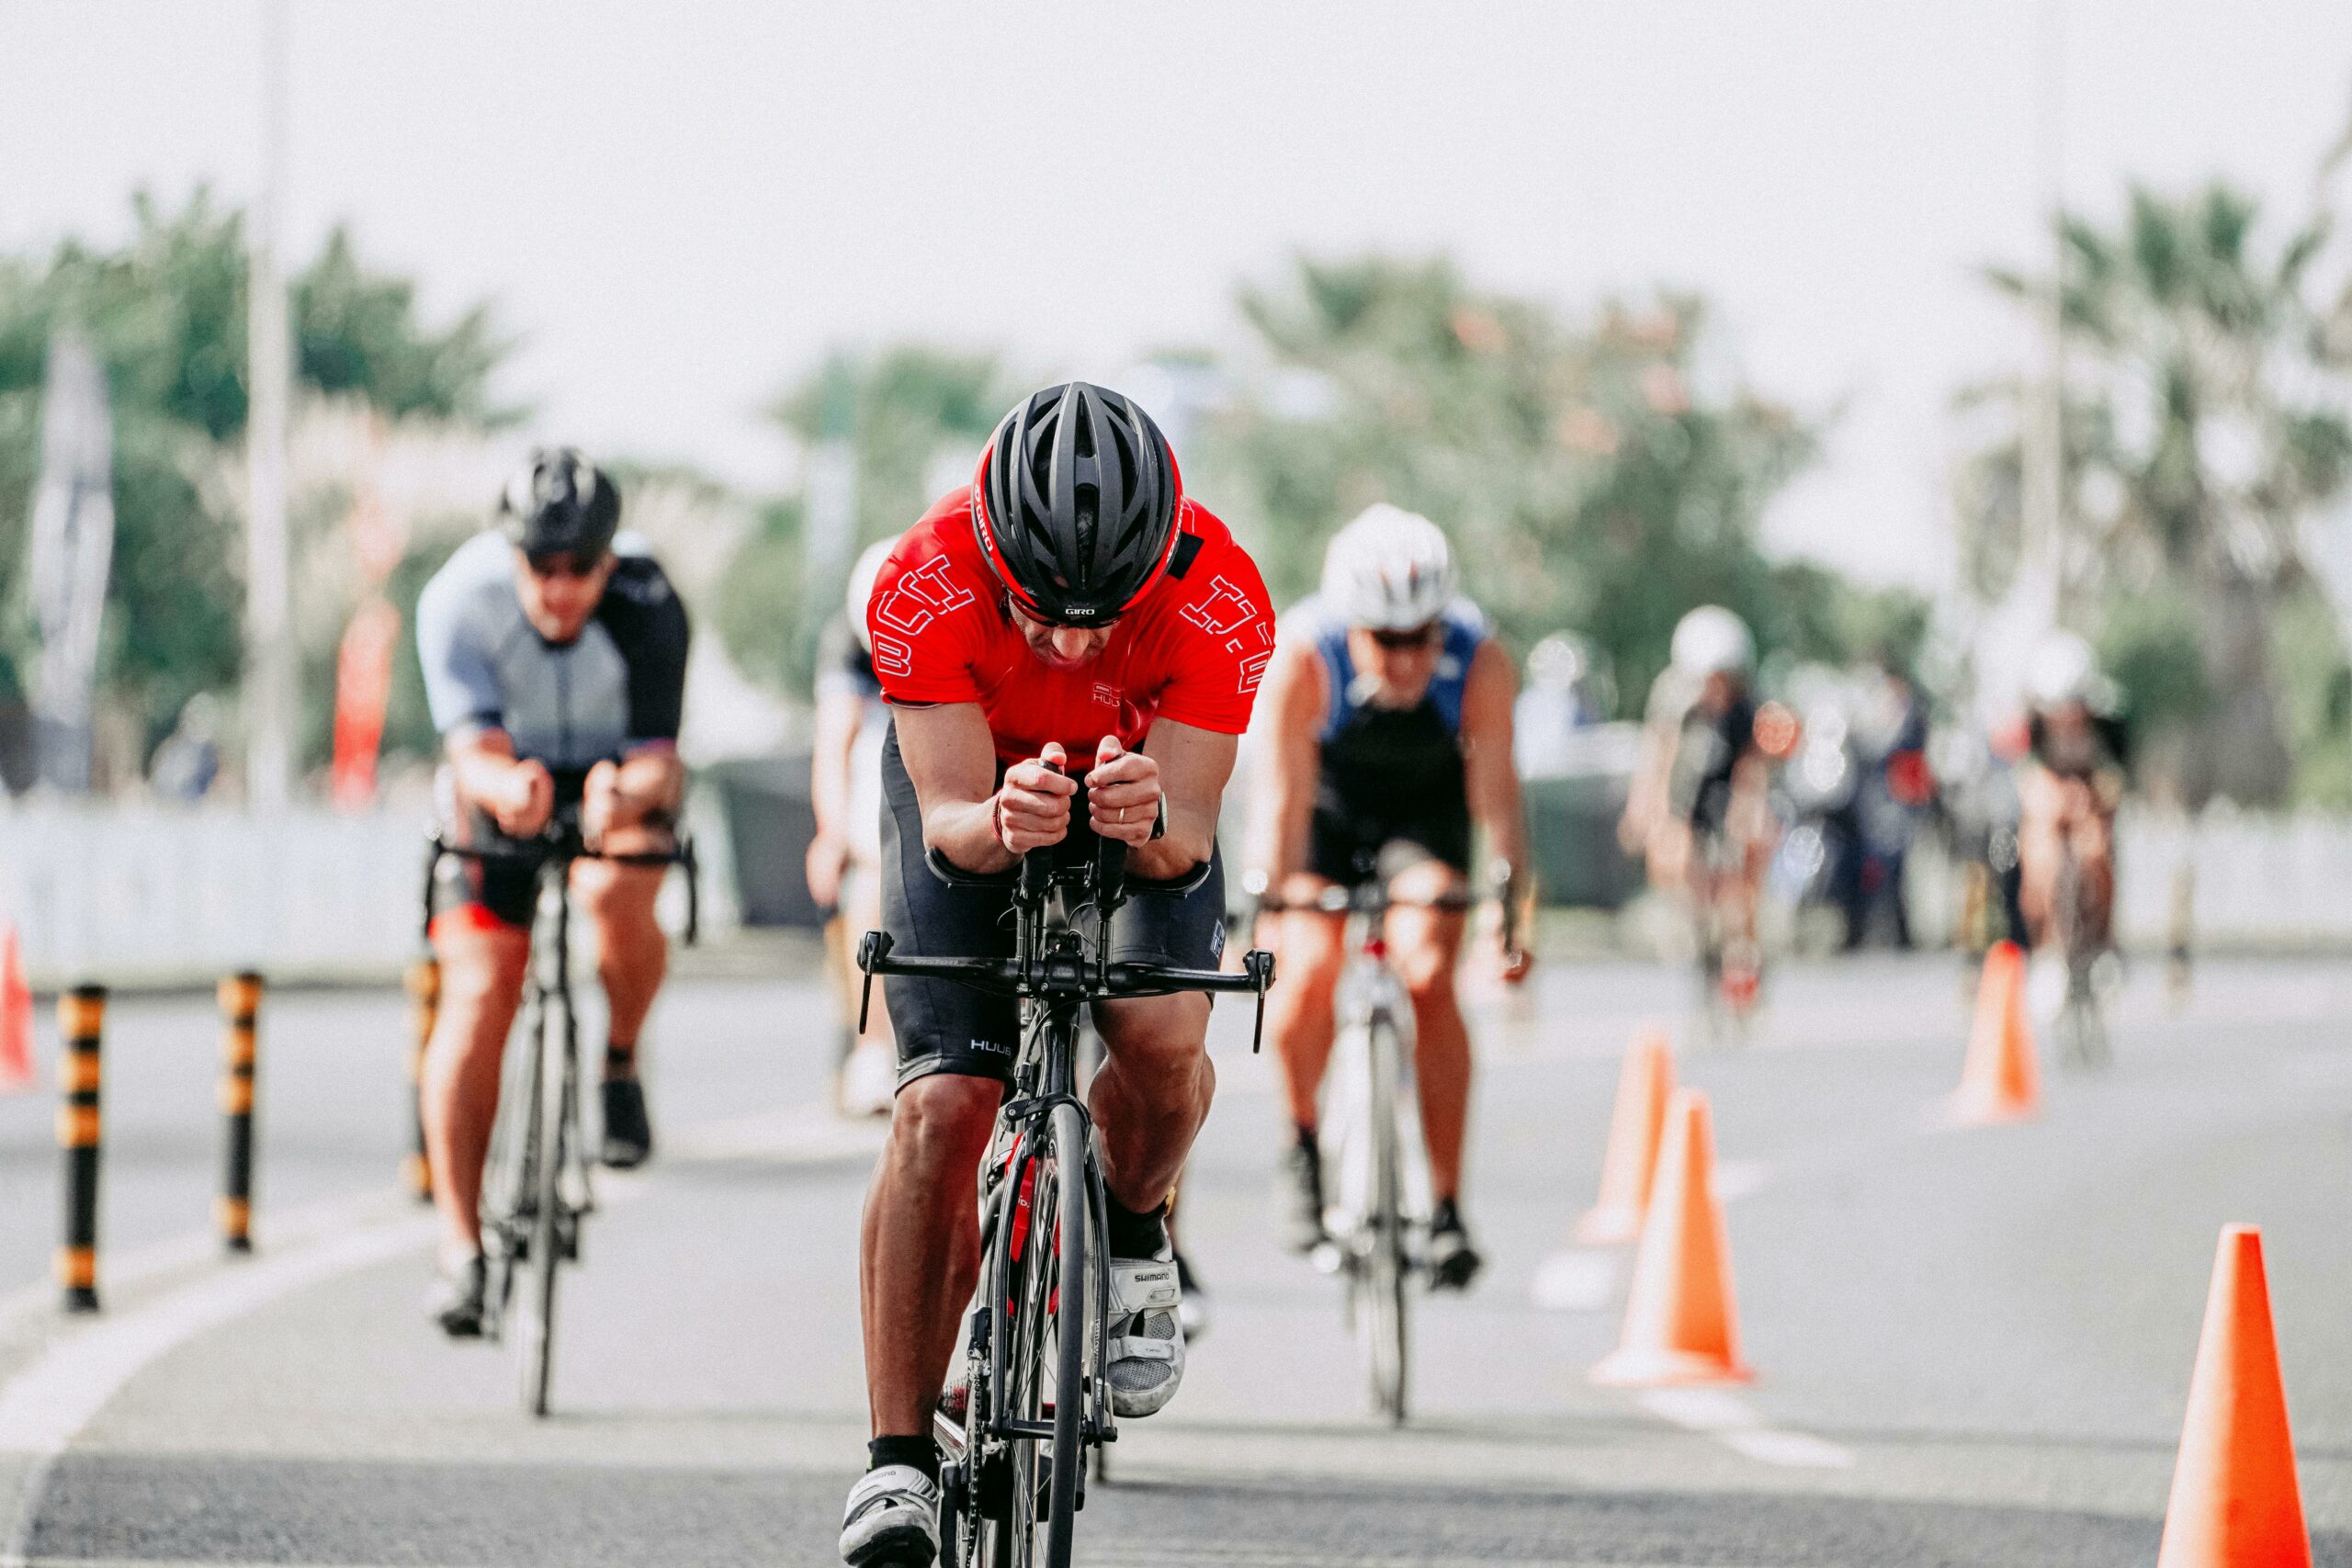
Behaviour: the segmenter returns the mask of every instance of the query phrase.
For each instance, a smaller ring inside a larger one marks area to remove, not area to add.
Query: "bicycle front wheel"
[[[1359,1293],[1359,1329],[1366,1357],[1374,1411],[1398,1427],[1406,1420],[1409,1322],[1407,1291],[1409,1269],[1406,1252],[1401,1116],[1406,1109],[1400,1102],[1401,1040],[1387,1019],[1376,1017],[1369,1027],[1367,1042],[1374,1160],[1365,1256]]]
[[[528,1271],[518,1344],[523,1404],[527,1414],[542,1417],[548,1414],[558,1278],[564,1249],[562,1168],[570,1151],[569,1108],[576,1093],[576,1064],[561,1047],[560,1035],[544,1013],[537,1043],[539,1061],[534,1074],[537,1158],[531,1190],[532,1201],[526,1262]]]
[[[1045,1560],[1048,1568],[1069,1568],[1074,1546],[1075,1520],[1084,1478],[1082,1445],[1090,1387],[1088,1351],[1093,1321],[1090,1310],[1092,1230],[1089,1224],[1091,1192],[1086,1160],[1089,1145],[1084,1119],[1075,1105],[1063,1103],[1053,1110],[1051,1156],[1057,1196],[1057,1284],[1052,1342],[1055,1373]]]

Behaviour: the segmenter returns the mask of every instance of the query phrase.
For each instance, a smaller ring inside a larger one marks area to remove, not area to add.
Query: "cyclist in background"
[[[1757,739],[1758,705],[1751,691],[1756,649],[1747,624],[1728,609],[1708,604],[1687,613],[1674,628],[1668,666],[1652,685],[1635,772],[1620,825],[1621,844],[1644,858],[1653,886],[1688,897],[1695,913],[1719,918],[1724,987],[1732,997],[1752,996],[1760,968],[1756,922],[1758,890],[1772,851],[1773,826],[1767,797],[1770,768]]]
[[[1077,381],[1035,392],[1007,416],[988,445],[972,484],[945,495],[898,544],[880,571],[868,613],[876,670],[892,713],[883,752],[883,929],[909,956],[1012,954],[1011,888],[944,885],[925,865],[928,850],[975,874],[1010,870],[1030,851],[1068,842],[1073,854],[1107,837],[1127,844],[1134,876],[1171,881],[1207,863],[1207,879],[1186,895],[1131,899],[1113,922],[1112,958],[1214,969],[1224,946],[1224,891],[1215,837],[1220,802],[1272,642],[1272,616],[1258,570],[1222,522],[1184,496],[1172,452],[1145,411],[1116,392]],[[931,1424],[978,1269],[976,1179],[1019,1048],[1017,1004],[940,981],[887,980],[900,1069],[891,1129],[870,1188],[861,1239],[861,1302],[872,1429],[868,1471],[849,1495],[840,1545],[852,1565],[931,1562],[938,1550],[939,1460]],[[1107,1051],[1089,1090],[1106,1189],[1110,1331],[1102,1359],[1116,1415],[1138,1418],[1164,1407],[1184,1373],[1184,1341],[1163,1209],[1213,1097],[1205,994],[1182,993],[1098,1003],[1093,1019]]]
[[[2071,632],[2050,635],[2036,649],[2027,673],[2029,766],[2018,780],[2018,901],[2032,947],[2048,950],[2059,941],[2052,905],[2065,850],[2071,844],[2083,880],[2085,925],[2081,935],[2094,953],[2110,946],[2114,879],[2113,825],[2124,788],[2129,734],[2119,713],[2113,684],[2102,676],[2088,643]]]
[[[676,752],[689,637],[686,610],[640,538],[617,534],[622,501],[612,480],[569,447],[539,448],[503,491],[496,526],[464,543],[422,591],[416,633],[429,706],[447,750],[441,799],[454,840],[477,845],[534,838],[560,814],[575,814],[587,845],[616,854],[668,851],[684,778]],[[481,1333],[485,1277],[478,1212],[483,1168],[499,1097],[503,1049],[525,985],[537,884],[532,866],[447,857],[437,868],[430,940],[442,972],[442,1003],[424,1060],[422,1105],[435,1198],[444,1224],[440,1277],[428,1301],[432,1317],[454,1338]],[[661,869],[584,860],[572,868],[571,889],[594,935],[610,1018],[602,1089],[602,1161],[618,1168],[642,1163],[653,1145],[635,1050],[666,968],[667,939],[654,918]]]
[[[1462,1215],[1461,1179],[1473,1061],[1453,979],[1466,923],[1463,912],[1407,906],[1468,889],[1474,827],[1485,837],[1490,883],[1512,898],[1524,882],[1527,850],[1520,785],[1512,757],[1516,669],[1475,607],[1460,598],[1446,536],[1427,518],[1380,503],[1351,521],[1330,540],[1319,592],[1289,612],[1267,682],[1260,786],[1253,794],[1250,886],[1293,907],[1269,917],[1260,941],[1279,954],[1281,981],[1268,996],[1269,1031],[1283,1066],[1291,1140],[1283,1158],[1283,1238],[1295,1251],[1309,1252],[1324,1238],[1317,1098],[1336,1033],[1335,989],[1345,962],[1345,917],[1296,907],[1332,888],[1385,877],[1398,904],[1385,918],[1391,955],[1414,1007],[1419,1096],[1434,1202],[1427,1258],[1434,1285],[1464,1289],[1482,1266]],[[1498,956],[1506,980],[1523,979],[1530,961],[1521,951]]]
[[[875,543],[858,558],[849,577],[844,615],[827,624],[818,648],[811,790],[815,831],[805,860],[810,897],[820,908],[835,911],[826,927],[826,957],[834,973],[845,1046],[836,1080],[836,1108],[848,1117],[888,1114],[896,1076],[886,1003],[876,998],[863,1034],[854,1034],[862,985],[853,949],[857,936],[880,925],[880,755],[888,717],[874,665],[865,613],[876,576],[896,540]]]

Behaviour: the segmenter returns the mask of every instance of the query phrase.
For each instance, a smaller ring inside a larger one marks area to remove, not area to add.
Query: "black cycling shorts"
[[[1362,815],[1347,816],[1318,804],[1311,818],[1307,868],[1315,874],[1350,889],[1379,878],[1391,877],[1413,861],[1433,859],[1466,876],[1471,852],[1471,825],[1466,807],[1441,807],[1420,815],[1391,820]]]
[[[881,862],[883,924],[899,956],[1012,956],[1015,943],[1010,888],[950,886],[935,876],[926,864],[917,795],[903,764],[893,723],[885,739],[881,764],[884,802]],[[883,982],[897,1044],[899,1086],[938,1072],[1008,1081],[1018,1055],[1017,1002],[940,981],[888,976]],[[1127,902],[1114,919],[1112,938],[1114,962],[1148,962],[1175,966],[1216,968],[1223,953],[1225,908],[1221,860],[1213,852],[1211,872],[1203,885],[1182,897],[1139,896]],[[1097,840],[1080,814],[1061,851],[1072,858],[1093,855]]]
[[[452,916],[475,922],[527,931],[534,921],[539,871],[535,863],[517,859],[481,860],[445,854],[435,866],[431,907],[435,925]],[[472,806],[456,810],[445,835],[455,846],[488,848],[516,848],[516,841],[501,833],[487,812]],[[576,811],[584,795],[586,770],[552,770],[557,812]]]

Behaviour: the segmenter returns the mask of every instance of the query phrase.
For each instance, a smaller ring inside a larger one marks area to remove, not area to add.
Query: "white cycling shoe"
[[[1146,1417],[1166,1406],[1183,1379],[1185,1353],[1180,1277],[1171,1248],[1163,1247],[1159,1257],[1142,1259],[1111,1258],[1110,1341],[1106,1350],[1105,1373],[1111,1387],[1114,1414],[1122,1418]]]
[[[855,1568],[927,1568],[938,1558],[940,1488],[934,1481],[911,1465],[888,1465],[866,1472],[854,1487],[847,1501],[840,1547],[844,1562]]]

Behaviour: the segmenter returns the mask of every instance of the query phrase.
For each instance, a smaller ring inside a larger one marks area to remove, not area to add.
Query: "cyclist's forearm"
[[[1130,847],[1128,864],[1131,874],[1149,879],[1174,879],[1189,874],[1193,867],[1208,859],[1215,851],[1216,802],[1186,801],[1171,795],[1166,798],[1167,830],[1163,838]]]
[[[1002,845],[995,828],[995,795],[978,801],[956,800],[935,803],[924,808],[922,818],[924,844],[966,871],[983,874],[1005,870],[1014,864],[1017,858]]]

